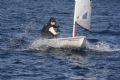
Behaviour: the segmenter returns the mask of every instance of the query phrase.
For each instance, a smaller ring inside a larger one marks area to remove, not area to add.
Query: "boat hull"
[[[76,37],[72,38],[74,37],[64,38],[60,38],[52,39],[48,39],[48,43],[50,47],[57,48],[85,48],[86,42],[86,37],[84,36],[78,36],[80,37]]]

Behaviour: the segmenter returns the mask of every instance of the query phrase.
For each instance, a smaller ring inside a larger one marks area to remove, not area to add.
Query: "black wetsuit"
[[[42,38],[49,38],[47,39],[58,37],[58,35],[55,35],[50,32],[49,29],[52,27],[57,31],[55,32],[59,32],[59,27],[55,26],[51,26],[51,25],[48,24],[46,25],[42,28],[41,33]],[[55,29],[55,28],[56,28],[57,29]]]

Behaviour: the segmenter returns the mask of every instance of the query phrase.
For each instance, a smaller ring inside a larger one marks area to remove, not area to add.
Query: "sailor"
[[[53,17],[52,16],[49,20],[49,22],[45,25],[43,27],[41,31],[41,34],[42,38],[49,38],[47,39],[55,38],[59,36],[60,32],[59,26],[56,26],[56,19]]]

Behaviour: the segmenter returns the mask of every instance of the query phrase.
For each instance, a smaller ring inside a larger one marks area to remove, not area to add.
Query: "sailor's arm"
[[[60,34],[56,32],[52,26],[50,29],[49,27],[49,31],[53,34],[56,35]]]

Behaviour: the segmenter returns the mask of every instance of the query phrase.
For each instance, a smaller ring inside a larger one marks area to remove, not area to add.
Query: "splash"
[[[0,50],[5,51],[9,51],[10,50],[15,51],[13,50],[23,51],[29,48],[28,47],[28,46],[31,41],[31,39],[35,36],[31,36],[32,33],[29,31],[32,30],[32,26],[34,26],[33,23],[28,24],[28,23],[25,24],[17,25],[17,27],[15,26],[16,27],[13,26],[12,28],[8,29],[8,32],[4,33],[2,33],[1,37],[0,35],[2,42],[1,40]],[[14,31],[11,31],[12,30]]]
[[[29,47],[31,49],[39,50],[46,51],[47,50],[49,46],[48,41],[47,39],[37,39],[31,43]]]
[[[120,51],[120,47],[117,45],[110,43],[105,42],[103,41],[99,41],[95,43],[92,43],[88,41],[86,43],[87,49],[89,49],[95,51],[105,52],[109,52]]]

